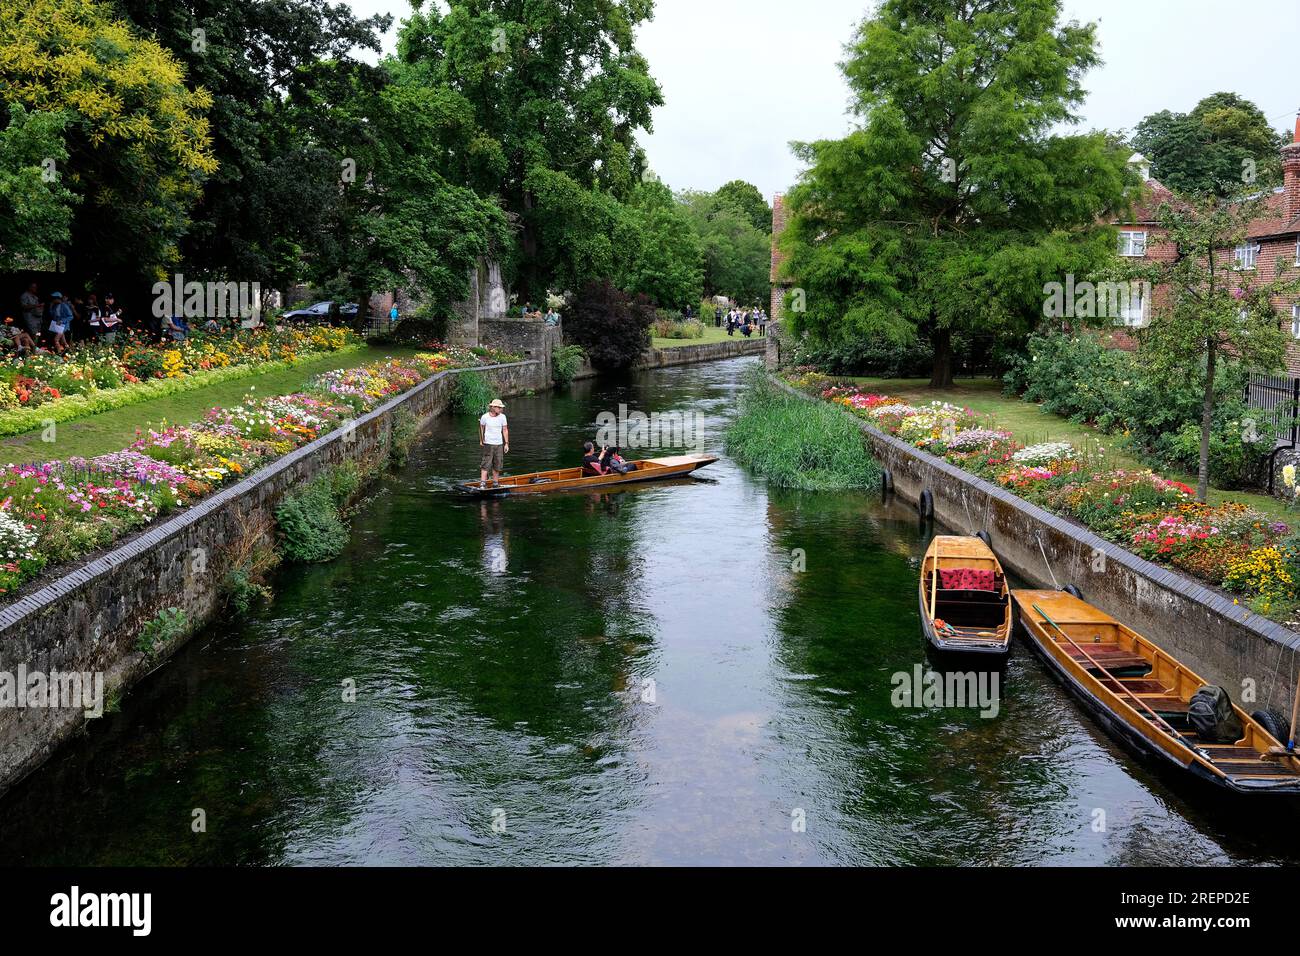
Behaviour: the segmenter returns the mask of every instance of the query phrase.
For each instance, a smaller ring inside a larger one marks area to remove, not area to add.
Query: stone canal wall
[[[935,520],[962,533],[986,530],[1004,567],[1035,588],[1054,588],[1073,584],[1087,600],[1170,651],[1207,680],[1222,685],[1249,711],[1265,705],[1290,714],[1297,672],[1300,635],[1254,613],[1184,574],[1146,561],[1069,520],[1053,514],[875,428],[856,416],[851,417],[864,433],[878,461],[892,476],[895,494],[915,504],[925,490],[931,492]]]
[[[181,645],[180,639],[149,656],[136,649],[137,632],[164,608],[180,607],[195,627],[212,620],[222,607],[221,583],[231,563],[229,547],[250,529],[268,528],[277,503],[286,492],[327,467],[346,461],[370,461],[387,455],[395,415],[401,410],[413,414],[422,428],[447,408],[456,371],[441,372],[356,420],[355,427],[332,432],[270,464],[244,480],[151,527],[0,610],[0,681],[8,674],[101,673],[111,697],[130,687]],[[87,719],[82,709],[62,707],[22,708],[0,705],[0,794],[44,761],[56,746],[83,726]],[[549,362],[529,361],[480,369],[503,397],[551,387]]]
[[[635,371],[715,361],[740,357],[763,355],[767,347],[765,338],[756,337],[747,339],[738,336],[735,340],[662,348],[652,348],[646,351],[640,361],[634,366]],[[585,361],[574,379],[582,379],[594,377],[600,373],[592,367],[589,361]]]

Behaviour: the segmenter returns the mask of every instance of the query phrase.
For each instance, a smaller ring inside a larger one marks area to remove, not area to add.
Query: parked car
[[[334,301],[322,301],[302,309],[293,310],[283,313],[281,319],[289,321],[328,322]],[[349,323],[356,319],[359,306],[355,303],[339,306],[339,316],[341,321]]]

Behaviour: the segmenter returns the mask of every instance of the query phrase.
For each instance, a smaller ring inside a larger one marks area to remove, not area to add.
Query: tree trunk
[[[1210,444],[1213,420],[1215,374],[1216,370],[1216,348],[1213,341],[1208,341],[1207,366],[1201,418],[1201,430],[1198,471],[1197,500],[1203,503],[1207,501],[1208,495],[1209,464]]]
[[[934,351],[934,359],[931,379],[929,384],[931,388],[951,388],[953,384],[953,358],[951,329],[945,327],[939,327],[932,334],[932,343]]]

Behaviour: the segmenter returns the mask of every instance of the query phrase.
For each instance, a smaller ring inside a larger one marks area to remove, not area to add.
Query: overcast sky
[[[849,128],[848,91],[837,66],[853,27],[873,5],[869,0],[656,0],[655,19],[640,30],[639,45],[664,93],[665,105],[656,111],[653,132],[642,137],[655,172],[672,188],[713,189],[736,177],[751,181],[769,198],[796,182],[800,166],[788,150],[788,142],[842,136]],[[1103,64],[1084,78],[1089,97],[1083,111],[1083,128],[1131,129],[1142,117],[1162,109],[1187,111],[1207,93],[1233,91],[1257,103],[1276,129],[1291,129],[1300,100],[1300,0],[1250,0],[1235,6],[1218,0],[1065,0],[1065,18],[1098,22]],[[407,0],[351,0],[357,13],[389,12],[399,19],[410,13]],[[386,39],[387,52],[395,45],[396,27]]]

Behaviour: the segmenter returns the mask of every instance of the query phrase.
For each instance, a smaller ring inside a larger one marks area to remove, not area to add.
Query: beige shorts
[[[481,470],[500,472],[504,470],[504,445],[496,445],[484,444],[482,447]]]

